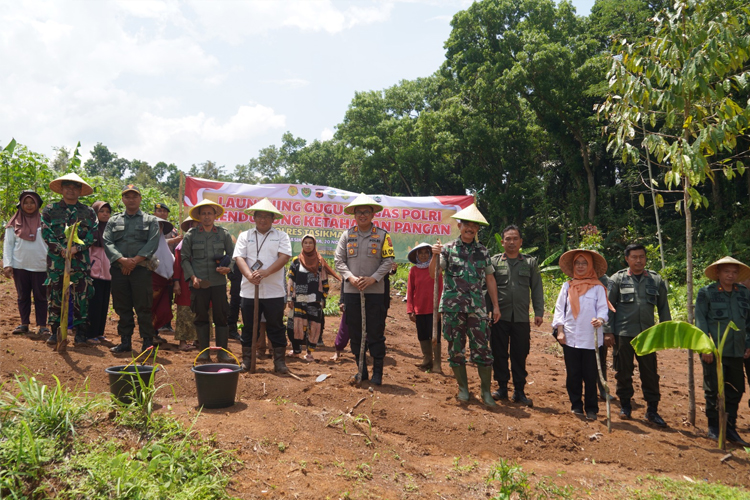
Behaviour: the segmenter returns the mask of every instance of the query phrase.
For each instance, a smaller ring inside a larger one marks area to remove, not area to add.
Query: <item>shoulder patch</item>
[[[383,243],[382,247],[381,256],[383,258],[391,258],[395,257],[395,255],[390,236],[386,233]]]

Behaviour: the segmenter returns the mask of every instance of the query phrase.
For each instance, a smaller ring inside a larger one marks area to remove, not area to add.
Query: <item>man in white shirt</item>
[[[289,373],[285,363],[285,350],[287,343],[283,319],[285,306],[284,267],[292,255],[290,238],[287,234],[272,227],[273,222],[284,217],[266,197],[246,210],[254,219],[256,227],[240,234],[236,244],[233,256],[237,269],[243,276],[240,293],[243,324],[241,340],[242,346],[242,370],[247,371],[250,367],[253,345],[253,326],[255,290],[258,285],[259,311],[258,317],[264,314],[266,322],[266,332],[273,346],[274,360],[274,372],[279,373]]]

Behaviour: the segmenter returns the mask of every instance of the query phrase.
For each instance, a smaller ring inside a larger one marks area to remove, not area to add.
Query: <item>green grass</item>
[[[637,500],[664,500],[668,499],[691,500],[750,500],[750,492],[742,489],[715,483],[709,483],[701,481],[692,482],[688,481],[678,481],[663,477],[648,476],[644,479],[639,481],[644,487],[638,489],[628,488],[622,497]]]
[[[0,498],[112,499],[216,499],[229,498],[226,488],[231,470],[238,462],[232,453],[214,448],[176,420],[152,414],[153,380],[149,381],[145,396],[127,405],[116,403],[117,417],[110,421],[102,415],[113,408],[111,399],[100,396],[94,397],[79,389],[68,390],[55,379],[56,385],[51,388],[31,377],[21,376],[3,386],[4,391],[0,398]]]

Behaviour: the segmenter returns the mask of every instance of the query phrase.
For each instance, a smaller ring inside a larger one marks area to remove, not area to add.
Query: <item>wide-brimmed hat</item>
[[[414,264],[417,264],[417,254],[418,250],[423,248],[427,248],[431,249],[432,245],[426,242],[422,242],[410,250],[407,256],[408,260]]]
[[[274,220],[279,220],[283,218],[283,214],[273,205],[267,197],[264,198],[245,210],[246,214],[252,215],[258,211],[266,212],[270,213],[274,215]]]
[[[175,226],[172,223],[167,220],[157,217],[155,217],[158,222],[162,224],[163,224],[162,229],[162,233],[166,235],[170,234]]]
[[[89,184],[84,181],[81,177],[74,173],[69,173],[52,181],[49,186],[52,191],[58,194],[62,194],[62,184],[64,181],[68,181],[80,183],[82,186],[81,192],[81,196],[87,196],[92,194],[94,190]]]
[[[719,281],[719,266],[729,264],[739,266],[739,272],[735,282],[738,283],[743,282],[748,279],[750,279],[750,267],[739,261],[729,256],[726,256],[716,261],[707,267],[704,272],[705,276],[714,281]]]
[[[197,222],[193,219],[194,218],[188,217],[184,219],[180,225],[180,229],[184,232],[186,232],[190,230],[193,222]]]
[[[356,208],[360,206],[369,206],[373,208],[374,213],[380,212],[383,208],[383,206],[375,201],[374,199],[367,195],[363,193],[361,193],[348,205],[344,208],[344,212],[350,215],[353,215]]]
[[[483,226],[488,226],[489,224],[474,203],[473,204],[451,216],[451,217],[460,221],[473,222]]]
[[[209,206],[214,208],[216,212],[216,219],[220,218],[224,213],[224,208],[220,205],[208,199],[204,199],[199,203],[192,207],[189,212],[189,215],[193,220],[201,222],[199,218],[198,219],[198,214],[201,208],[204,207]]]
[[[574,249],[566,252],[559,258],[559,266],[563,273],[572,278],[573,276],[574,259],[577,254],[581,252],[587,253],[591,255],[596,274],[599,278],[606,274],[607,268],[608,266],[605,258],[596,252],[588,249]]]
[[[24,198],[28,196],[32,196],[36,201],[37,205],[37,209],[41,210],[43,204],[43,200],[39,194],[32,190],[23,190],[19,195],[19,200],[16,205],[17,209],[21,207],[21,203]]]

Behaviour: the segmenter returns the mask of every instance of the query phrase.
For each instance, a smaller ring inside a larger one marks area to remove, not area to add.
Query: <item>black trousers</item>
[[[512,371],[514,389],[518,391],[523,391],[525,387],[527,374],[526,367],[526,360],[530,351],[530,322],[513,322],[501,320],[491,326],[491,332],[490,345],[493,357],[493,372],[495,380],[499,383],[501,388],[507,386]],[[508,365],[510,359],[510,372]]]
[[[366,347],[374,359],[384,359],[386,352],[384,329],[385,325],[386,311],[383,294],[364,294],[365,300],[366,330]],[[362,339],[362,318],[360,294],[344,293],[344,302],[346,309],[346,319],[350,337],[350,345],[353,353],[358,360]]]
[[[129,275],[123,275],[119,266],[112,266],[110,271],[112,278],[111,284],[113,305],[115,310],[119,317],[118,328],[118,333],[123,341],[131,339],[135,326],[135,318],[134,311],[137,316],[140,336],[144,339],[151,339],[154,335],[151,310],[153,301],[152,272],[141,266],[136,266]]]
[[[195,315],[194,324],[196,327],[209,325],[209,308],[212,308],[213,322],[216,327],[223,327],[227,326],[228,305],[225,285],[219,285],[206,288],[202,288],[196,289],[191,287],[190,291],[191,295],[191,310]]]
[[[229,311],[227,321],[228,325],[232,331],[236,331],[240,312],[241,302],[240,294],[242,277],[241,272],[237,271],[235,272],[230,272],[227,276],[230,281],[230,288]]]
[[[637,356],[630,342],[632,338],[617,335],[615,339],[615,344],[613,350],[613,358],[615,371],[616,387],[616,395],[621,402],[629,401],[633,396],[634,392],[632,381],[634,369],[634,357],[638,362],[644,400],[648,403],[656,403],[660,401],[659,377],[658,373],[656,352],[643,356]]]
[[[93,278],[93,284],[95,292],[89,303],[89,313],[88,317],[89,327],[86,333],[88,338],[93,338],[104,335],[109,309],[111,289],[111,281]]]
[[[418,340],[421,341],[432,341],[433,314],[421,314],[416,316],[416,324]],[[438,330],[437,343],[440,343],[442,335],[442,322],[438,320]]]
[[[733,417],[737,417],[739,403],[744,392],[743,358],[735,357],[724,357],[722,361],[724,378],[724,387],[725,407],[727,415]],[[718,391],[718,382],[716,369],[717,364],[715,359],[711,365],[701,361],[703,369],[703,386],[706,404],[705,409],[707,418],[718,418],[718,409],[717,405]]]
[[[46,326],[48,307],[47,290],[44,284],[47,276],[46,272],[34,272],[22,269],[17,269],[13,268],[13,277],[17,293],[17,302],[22,325],[29,325],[32,299],[33,294],[33,298],[35,311],[35,320],[37,326]]]
[[[273,347],[286,347],[287,343],[286,341],[284,319],[285,297],[277,297],[279,298],[259,299],[258,330],[260,327],[260,320],[261,316],[265,316],[266,324],[266,334]],[[254,299],[242,297],[241,302],[241,310],[243,321],[243,326],[241,336],[241,344],[246,347],[251,347],[253,344],[253,337]]]
[[[582,410],[598,413],[597,375],[596,352],[592,349],[580,349],[562,345],[566,369],[566,387],[571,405],[571,410]],[[582,402],[582,393],[585,397]]]

